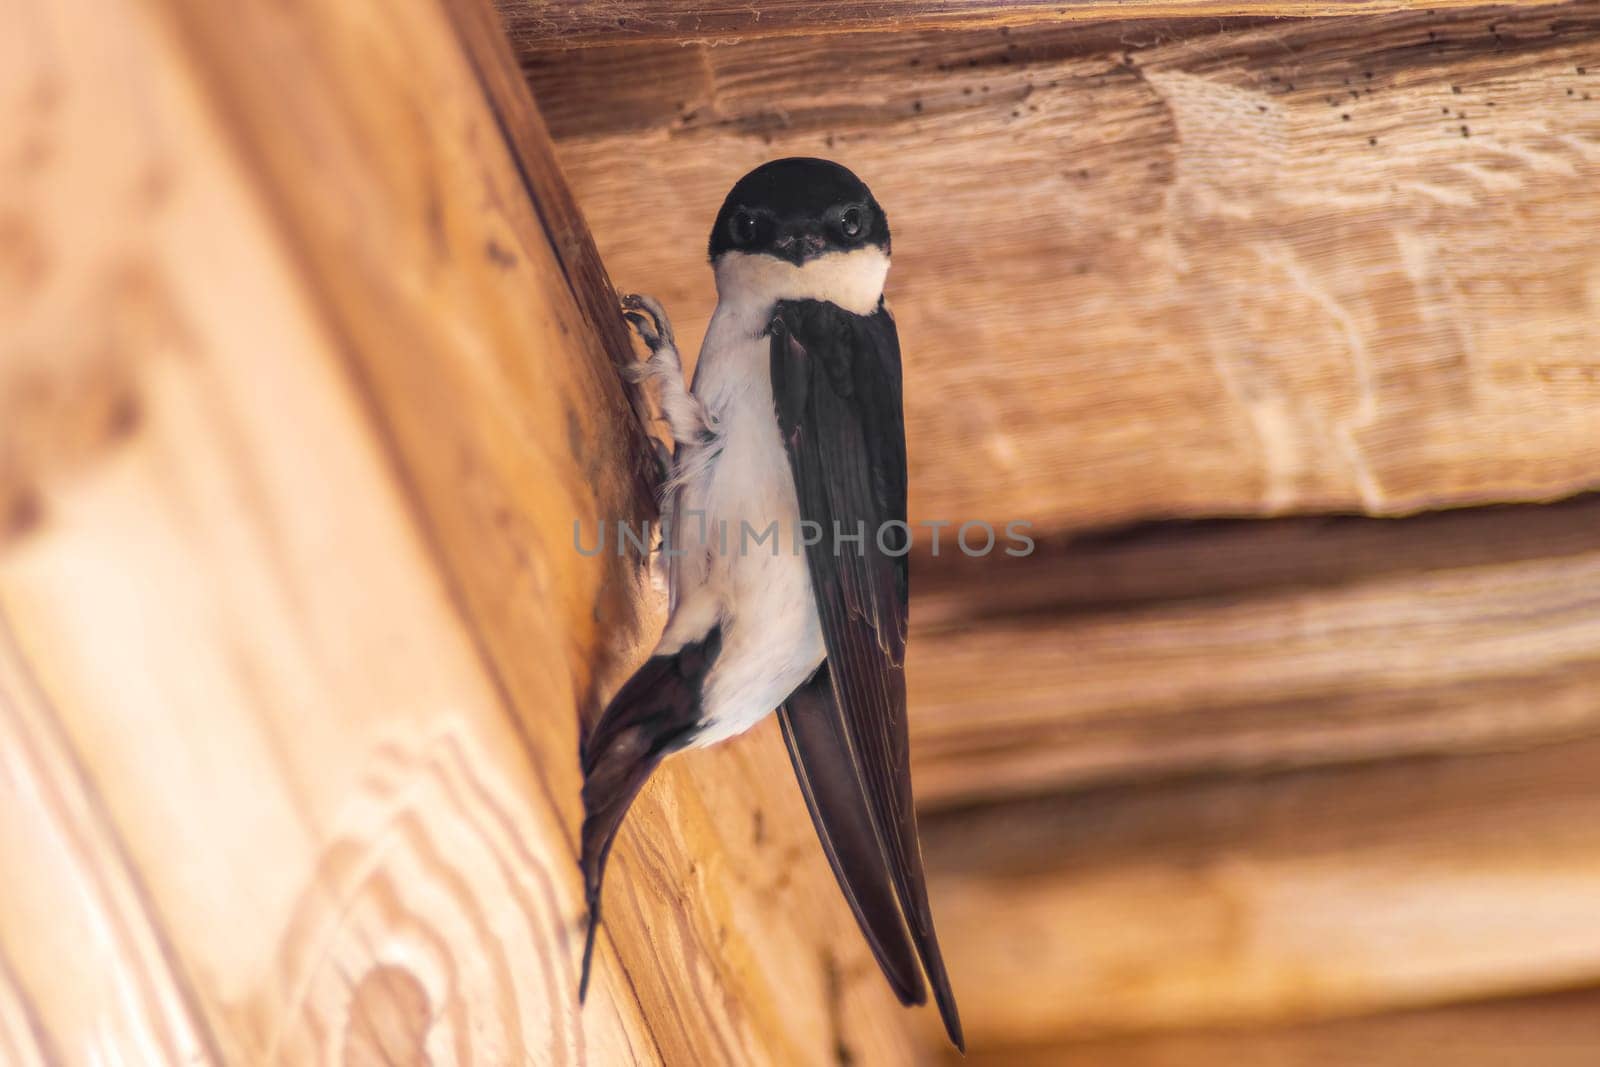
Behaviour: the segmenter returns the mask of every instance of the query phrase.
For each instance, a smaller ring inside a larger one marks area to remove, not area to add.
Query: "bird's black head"
[[[746,174],[729,193],[720,210],[710,236],[709,253],[711,260],[729,251],[770,256],[798,265],[833,252],[847,252],[872,245],[888,255],[890,243],[888,220],[867,186],[847,168],[824,159],[793,157],[768,162]]]

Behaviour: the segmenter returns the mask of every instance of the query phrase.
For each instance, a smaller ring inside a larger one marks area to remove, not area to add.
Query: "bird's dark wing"
[[[902,1004],[921,1004],[927,999],[921,969],[907,934],[895,888],[866,795],[859,784],[842,718],[837,709],[830,669],[825,661],[812,678],[789,696],[778,715],[798,779],[826,855],[874,955]]]
[[[912,801],[903,665],[908,616],[906,470],[899,345],[892,318],[882,306],[871,316],[853,316],[835,305],[816,301],[780,302],[771,324],[771,374],[777,419],[793,473],[801,518],[818,525],[822,540],[805,551],[825,641],[827,693],[799,692],[783,712],[785,730],[799,779],[838,879],[890,982],[905,1002],[921,1002],[922,983],[908,981],[904,947],[906,933],[922,962],[950,1038],[960,1048],[962,1031],[932,923]],[[866,813],[874,845],[847,824]],[[885,877],[899,905],[898,917],[886,908]]]

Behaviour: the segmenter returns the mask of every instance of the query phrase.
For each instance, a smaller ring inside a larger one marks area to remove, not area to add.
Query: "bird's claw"
[[[664,346],[670,346],[675,344],[672,328],[662,305],[652,297],[639,294],[626,294],[621,301],[624,316],[653,354]]]
[[[673,442],[680,444],[700,443],[714,422],[686,386],[672,328],[663,307],[652,297],[630,293],[621,299],[621,313],[651,351],[648,359],[623,365],[620,369],[622,376],[631,383],[638,384],[654,381],[659,391],[656,403],[661,416],[669,425]]]
[[[646,316],[640,313],[631,311],[624,311],[624,317],[639,336],[653,352],[660,347],[661,341],[659,331],[655,329],[652,321]]]

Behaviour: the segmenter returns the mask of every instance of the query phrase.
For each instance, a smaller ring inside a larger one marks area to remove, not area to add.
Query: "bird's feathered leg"
[[[632,293],[622,297],[623,314],[652,353],[647,360],[625,366],[623,376],[636,383],[656,382],[658,389],[657,403],[678,453],[661,458],[667,476],[663,481],[660,501],[660,527],[663,532],[662,549],[666,549],[675,533],[676,487],[694,476],[696,464],[704,464],[718,435],[716,419],[686,385],[672,327],[663,306],[652,297]],[[668,575],[663,575],[672,589],[672,606],[676,607],[676,582]],[[657,555],[656,564],[671,572],[671,561]],[[690,454],[699,457],[693,463],[685,460]]]
[[[638,294],[629,294],[622,299],[624,315],[652,353],[648,359],[625,367],[623,374],[635,383],[655,382],[658,387],[659,406],[675,443],[680,446],[702,443],[714,432],[714,420],[685,384],[680,357],[670,323],[662,306],[653,298]]]

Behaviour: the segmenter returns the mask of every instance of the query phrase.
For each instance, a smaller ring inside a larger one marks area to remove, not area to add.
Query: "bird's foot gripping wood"
[[[657,381],[660,408],[674,442],[679,445],[703,443],[712,433],[713,421],[684,382],[681,360],[670,323],[662,306],[652,297],[630,293],[622,299],[623,314],[652,353],[647,360],[626,367],[623,373],[631,381],[638,383]]]

